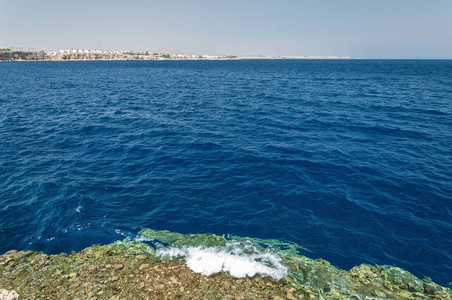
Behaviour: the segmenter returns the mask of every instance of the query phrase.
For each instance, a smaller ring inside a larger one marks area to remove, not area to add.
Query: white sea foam
[[[225,246],[217,246],[209,247],[203,246],[177,247],[163,248],[158,250],[157,255],[166,258],[184,257],[187,265],[192,271],[203,275],[208,276],[221,272],[227,272],[232,276],[238,278],[242,278],[246,276],[252,277],[256,275],[260,275],[266,277],[270,277],[277,280],[281,279],[287,275],[288,271],[287,267],[282,264],[279,256],[269,250],[260,250],[250,242],[229,241]]]
[[[143,242],[150,241],[154,241],[154,239],[143,235],[138,235],[133,239],[136,241]]]

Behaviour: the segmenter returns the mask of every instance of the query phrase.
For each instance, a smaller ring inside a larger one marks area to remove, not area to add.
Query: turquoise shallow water
[[[262,238],[276,238],[295,242],[310,250],[305,255],[323,258],[344,269],[366,262],[400,266],[421,277],[426,275],[442,285],[452,281],[452,156],[452,61],[284,60],[243,61],[130,62],[62,62],[0,63],[0,219],[0,253],[12,249],[35,249],[55,253],[78,250],[95,243],[106,243],[134,234],[144,227],[187,233],[225,233]]]

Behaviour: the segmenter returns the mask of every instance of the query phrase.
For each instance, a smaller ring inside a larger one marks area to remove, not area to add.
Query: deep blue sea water
[[[30,62],[0,64],[0,253],[12,249],[34,249],[52,253],[80,250],[94,243],[107,243],[135,234],[144,227],[187,233],[231,234],[293,241],[308,249],[304,254],[313,258],[321,257],[344,269],[366,262],[399,266],[421,277],[426,276],[443,285],[452,281],[452,60],[241,60],[231,61]]]

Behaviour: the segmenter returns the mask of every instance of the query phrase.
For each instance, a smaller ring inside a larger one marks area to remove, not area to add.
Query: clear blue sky
[[[452,0],[282,0],[278,1],[256,0],[146,0],[38,0],[0,0],[0,47],[31,47],[48,51],[70,48],[89,49],[101,48],[116,50],[143,50],[190,54],[253,55],[332,55],[368,58],[452,58]]]

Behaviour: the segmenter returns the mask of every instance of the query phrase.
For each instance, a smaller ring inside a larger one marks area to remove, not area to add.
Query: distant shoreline
[[[151,55],[129,54],[113,54],[91,53],[68,53],[53,55],[49,55],[44,52],[3,51],[0,51],[0,62],[38,61],[141,61],[145,60],[160,61],[168,60],[173,61],[180,61],[211,60],[235,60],[258,59],[276,59],[280,60],[289,59],[354,59],[356,58],[332,56],[180,56],[175,56],[155,54]]]

